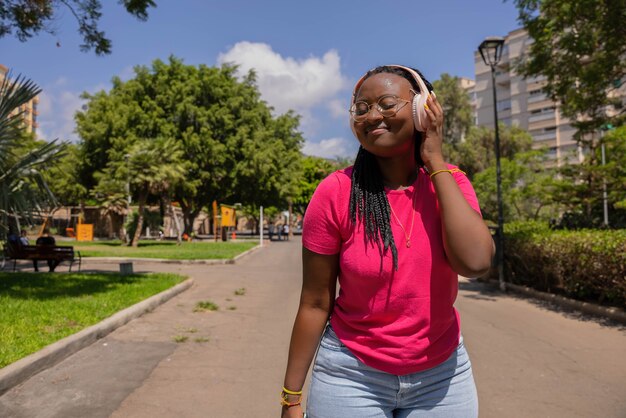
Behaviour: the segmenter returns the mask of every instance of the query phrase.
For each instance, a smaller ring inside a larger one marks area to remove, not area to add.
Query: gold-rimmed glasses
[[[395,95],[384,95],[379,98],[376,103],[369,104],[364,101],[358,101],[353,104],[349,110],[352,120],[358,123],[365,121],[369,113],[374,106],[380,115],[384,117],[393,117],[411,100],[402,99]]]

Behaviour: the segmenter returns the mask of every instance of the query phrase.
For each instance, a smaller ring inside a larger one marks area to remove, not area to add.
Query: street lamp
[[[500,37],[487,37],[480,45],[478,49],[485,64],[491,68],[495,132],[496,179],[497,189],[497,205],[498,213],[496,243],[497,251],[496,250],[499,286],[501,291],[506,291],[506,286],[504,281],[503,262],[504,249],[503,218],[503,209],[501,183],[500,144],[497,108],[497,102],[495,78],[495,68],[501,59],[504,43],[504,38]]]

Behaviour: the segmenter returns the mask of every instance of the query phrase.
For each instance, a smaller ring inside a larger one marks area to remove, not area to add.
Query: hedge
[[[513,283],[527,286],[540,290],[559,294],[581,300],[626,308],[626,230],[551,230],[546,224],[532,223],[513,223],[505,225],[505,261],[504,265],[506,278]]]

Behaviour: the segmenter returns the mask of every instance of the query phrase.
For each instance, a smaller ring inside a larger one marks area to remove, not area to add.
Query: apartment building
[[[38,126],[37,120],[38,112],[37,108],[39,103],[39,97],[37,96],[31,100],[20,107],[16,112],[20,112],[21,111],[25,126],[28,132],[35,133]],[[0,65],[0,83],[4,80],[8,72],[8,68],[1,64]]]
[[[528,131],[533,138],[533,148],[548,148],[549,166],[560,165],[567,161],[582,161],[582,153],[573,137],[575,130],[570,124],[569,120],[560,113],[558,104],[551,100],[542,90],[546,83],[545,76],[525,79],[514,71],[513,63],[522,56],[533,41],[524,29],[518,29],[511,32],[506,36],[501,60],[495,72],[498,116],[499,121],[507,126],[515,125]],[[490,67],[484,64],[480,54],[477,50],[474,55],[476,80],[473,92],[475,99],[476,125],[494,127],[494,107]]]

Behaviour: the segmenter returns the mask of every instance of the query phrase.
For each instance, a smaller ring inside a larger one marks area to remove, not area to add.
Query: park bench
[[[74,248],[70,246],[34,245],[4,245],[3,255],[6,260],[13,260],[13,271],[16,271],[16,264],[17,260],[56,260],[60,262],[65,261],[69,261],[69,271],[71,272],[72,266],[74,262],[78,261],[78,271],[80,271],[82,262],[82,258],[79,251],[74,251]]]

